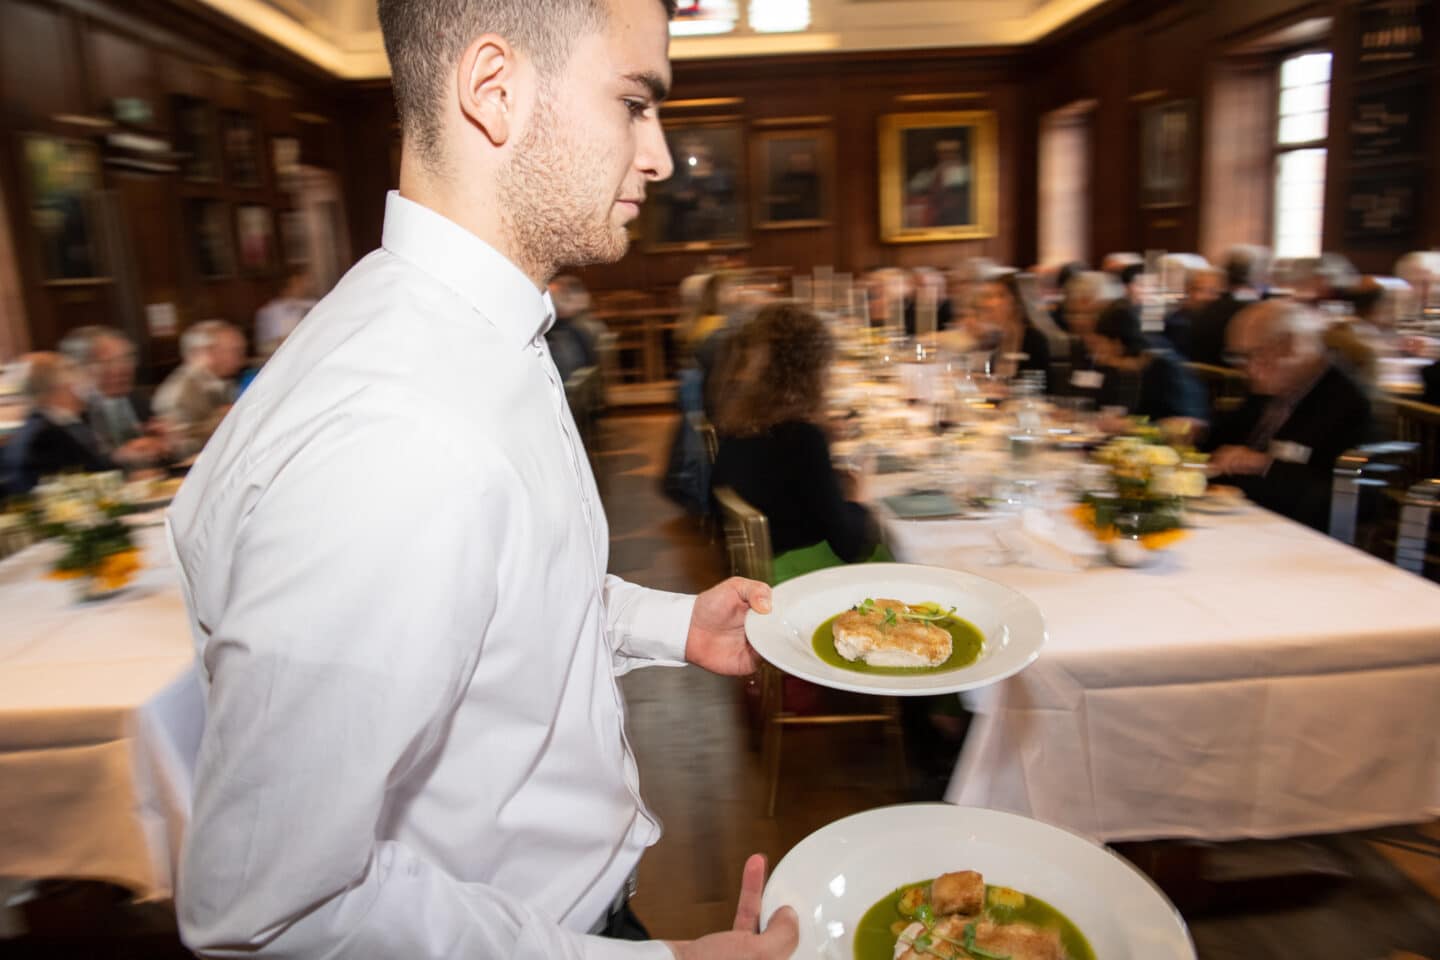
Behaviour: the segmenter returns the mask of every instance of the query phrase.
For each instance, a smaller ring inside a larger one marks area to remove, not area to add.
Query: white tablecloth
[[[900,560],[964,569],[1009,585],[1033,597],[1045,616],[1049,640],[1039,660],[1020,675],[967,701],[977,713],[946,799],[1029,815],[1105,840],[1270,837],[1357,829],[1426,819],[1440,809],[1440,587],[1265,511],[1249,507],[1240,515],[1208,518],[1155,567],[1136,571],[1105,567],[1065,572],[997,564],[994,532],[1009,521],[886,521],[888,543]]]
[[[139,532],[146,568],[126,591],[112,599],[88,604],[76,603],[71,583],[47,580],[45,574],[58,548],[44,543],[0,563],[0,804],[0,876],[97,878],[123,885],[148,898],[168,896],[189,805],[192,764],[203,725],[203,705],[184,608],[160,527]]]

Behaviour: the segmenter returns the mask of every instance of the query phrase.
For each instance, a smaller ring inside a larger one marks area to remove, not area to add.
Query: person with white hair
[[[1202,312],[1219,297],[1224,287],[1225,276],[1223,271],[1207,266],[1186,268],[1184,278],[1184,298],[1164,319],[1164,337],[1180,356],[1189,357],[1191,353],[1193,326]]]
[[[86,404],[84,418],[104,452],[120,463],[137,466],[159,465],[168,455],[168,443],[161,434],[160,425],[151,418],[149,405],[135,392],[136,346],[127,334],[113,326],[91,325],[72,330],[60,343],[60,351],[72,361],[83,375],[82,395]]]
[[[172,429],[175,455],[182,457],[198,452],[218,426],[233,402],[235,393],[231,380],[241,371],[246,359],[244,335],[234,326],[222,320],[208,320],[187,328],[181,338],[182,363],[156,390],[154,405],[156,414],[168,421]]]
[[[1198,314],[1192,323],[1190,360],[1216,366],[1223,365],[1229,325],[1235,316],[1248,305],[1260,300],[1268,278],[1269,254],[1265,248],[1251,245],[1238,245],[1227,251],[1223,265],[1226,287],[1225,291]]]
[[[1250,394],[1239,409],[1219,419],[1209,439],[1211,474],[1240,488],[1257,504],[1323,531],[1327,527],[1334,464],[1342,453],[1368,440],[1372,425],[1371,405],[1363,389],[1340,367],[1334,364],[1324,346],[1320,320],[1310,308],[1292,301],[1274,300],[1248,306],[1231,322],[1226,346],[1250,378]]]
[[[22,390],[30,406],[30,412],[24,424],[0,453],[0,489],[7,495],[26,495],[43,479],[52,475],[72,471],[101,472],[116,469],[116,465],[104,452],[82,418],[85,406],[81,393],[83,377],[76,365],[62,353],[38,352],[27,355],[20,360]]]

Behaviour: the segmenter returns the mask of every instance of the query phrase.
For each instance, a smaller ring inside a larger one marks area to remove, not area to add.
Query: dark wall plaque
[[[1356,173],[1351,179],[1345,214],[1345,238],[1348,243],[1359,245],[1410,246],[1415,238],[1421,212],[1421,188],[1424,171],[1415,167],[1381,172]]]
[[[1423,151],[1426,92],[1420,78],[1413,78],[1402,83],[1358,90],[1354,96],[1350,129],[1352,161],[1358,164],[1380,161],[1391,162],[1420,158]]]
[[[1433,50],[1430,34],[1429,0],[1371,0],[1361,5],[1357,13],[1359,48],[1357,75],[1369,76],[1428,61]]]

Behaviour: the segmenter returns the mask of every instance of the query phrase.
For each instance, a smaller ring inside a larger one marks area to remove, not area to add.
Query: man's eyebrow
[[[665,100],[668,95],[668,87],[659,74],[652,71],[643,71],[625,75],[624,80],[646,88],[652,100],[657,104]]]

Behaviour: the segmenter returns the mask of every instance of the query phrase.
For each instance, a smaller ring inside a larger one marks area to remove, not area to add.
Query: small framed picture
[[[188,244],[198,273],[207,280],[233,276],[236,272],[231,220],[226,204],[222,201],[207,199],[188,199],[185,204],[185,214]]]
[[[28,182],[30,219],[36,232],[47,284],[97,279],[103,276],[96,245],[96,192],[100,185],[100,161],[95,145],[86,141],[43,135],[28,135],[23,140],[25,168]]]
[[[207,100],[177,94],[173,99],[175,149],[181,156],[181,174],[184,179],[191,182],[214,182],[220,179],[220,166],[217,145],[216,117],[214,108]]]
[[[754,135],[753,142],[755,176],[757,180],[755,223],[756,229],[787,229],[827,226],[831,218],[831,194],[833,178],[833,136],[827,129],[798,129],[794,130],[768,130]]]
[[[307,265],[310,259],[308,226],[303,212],[298,210],[282,211],[279,216],[281,237],[286,265],[291,267]]]
[[[649,251],[724,249],[744,246],[747,240],[743,176],[745,164],[743,129],[738,121],[684,121],[668,125],[665,134],[676,170],[669,179],[651,186],[652,199],[647,204]]]
[[[222,118],[222,132],[225,161],[229,182],[233,185],[243,187],[259,187],[261,183],[259,149],[254,120],[250,115],[236,111],[225,111]]]
[[[1141,121],[1142,162],[1141,167],[1142,207],[1150,208],[1185,207],[1190,201],[1190,157],[1195,119],[1194,100],[1177,100],[1151,106],[1143,111]]]
[[[251,274],[268,272],[274,263],[275,243],[274,218],[270,208],[262,205],[247,204],[238,206],[236,210],[236,222],[239,251],[239,262],[242,270]]]
[[[272,155],[272,164],[277,185],[282,191],[295,192],[298,188],[299,173],[301,162],[301,144],[299,138],[287,136],[278,136],[271,139]]]

